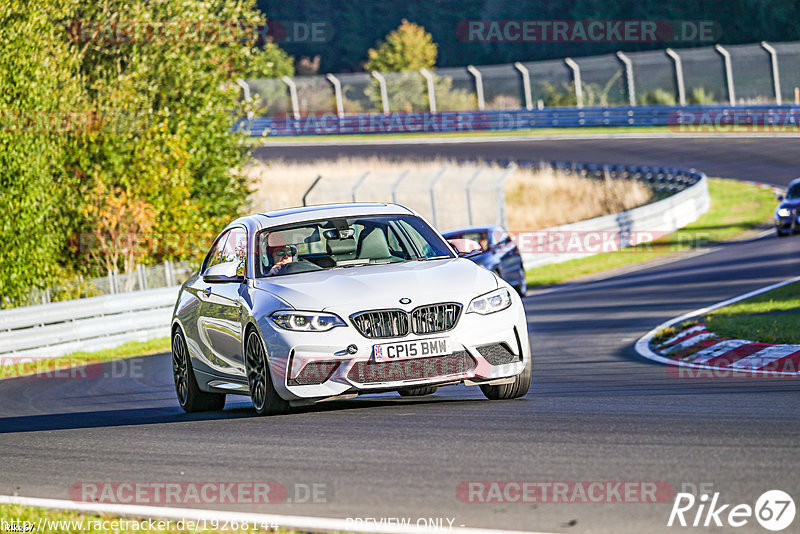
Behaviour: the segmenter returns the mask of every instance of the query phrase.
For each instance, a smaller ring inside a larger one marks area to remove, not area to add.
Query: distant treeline
[[[800,39],[800,0],[456,0],[399,1],[395,0],[258,0],[258,5],[268,18],[282,25],[278,40],[281,47],[296,58],[320,56],[319,72],[357,71],[362,69],[368,49],[405,19],[419,24],[432,34],[439,48],[438,63],[439,67],[501,63],[600,54],[618,50],[630,51],[710,45],[716,42],[729,44]],[[620,42],[616,33],[619,28],[585,27],[591,20],[612,21],[630,20],[657,21],[655,39]],[[549,21],[586,21],[582,27],[569,26],[569,31],[577,30],[576,40],[559,38],[559,42],[544,42],[531,36],[552,30]],[[489,26],[488,21],[546,21],[542,26],[528,26],[528,40],[514,38],[523,30],[514,24]],[[694,36],[692,22],[712,22],[712,40],[699,40]],[[683,21],[688,21],[685,42],[677,41],[670,34]],[[607,33],[610,40],[581,39],[582,30]],[[468,21],[482,21],[484,25],[470,27],[475,31],[470,35]],[[477,35],[485,38],[483,42],[476,41]],[[498,39],[497,30],[504,32]]]

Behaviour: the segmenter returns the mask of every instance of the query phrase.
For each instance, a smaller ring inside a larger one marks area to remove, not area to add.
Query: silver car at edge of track
[[[173,375],[179,403],[186,412],[222,410],[227,394],[249,395],[258,415],[285,413],[293,406],[394,390],[407,397],[434,393],[439,386],[461,384],[478,385],[488,399],[510,399],[526,395],[531,382],[532,366],[525,312],[520,298],[507,282],[462,256],[416,212],[396,204],[354,203],[288,209],[244,217],[229,224],[215,240],[198,273],[181,286],[171,323]]]

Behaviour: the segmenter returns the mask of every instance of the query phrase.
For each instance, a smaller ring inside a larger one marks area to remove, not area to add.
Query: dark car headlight
[[[318,312],[310,312],[290,310],[281,310],[273,313],[270,317],[278,326],[284,329],[294,331],[321,332],[325,332],[339,326],[346,326],[346,323],[338,316],[332,313]]]

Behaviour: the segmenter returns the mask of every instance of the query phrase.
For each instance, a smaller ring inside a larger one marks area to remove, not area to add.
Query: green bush
[[[649,105],[676,105],[676,100],[674,94],[661,88],[658,88],[652,91],[643,93],[638,99],[640,104]]]
[[[716,103],[716,101],[713,92],[707,90],[703,87],[695,87],[690,93],[687,99],[687,104],[712,104]]]

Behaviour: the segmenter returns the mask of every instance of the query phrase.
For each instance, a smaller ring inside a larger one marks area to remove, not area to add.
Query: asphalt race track
[[[226,509],[331,517],[455,518],[455,526],[562,532],[669,532],[693,530],[666,526],[674,499],[658,504],[492,504],[461,502],[455,490],[464,481],[665,481],[677,492],[686,485],[712,484],[723,503],[752,505],[765,490],[781,489],[800,500],[798,447],[800,440],[800,382],[793,379],[741,378],[683,378],[664,366],[640,358],[633,350],[634,341],[654,326],[671,317],[797,275],[800,264],[800,238],[778,239],[771,235],[752,241],[730,244],[701,255],[615,277],[535,293],[526,298],[534,359],[534,382],[527,398],[491,403],[478,390],[466,387],[444,388],[432,397],[411,400],[390,395],[336,402],[277,417],[257,418],[244,398],[231,397],[224,413],[188,416],[180,411],[174,395],[168,354],[129,361],[118,377],[87,379],[19,379],[0,382],[0,493],[66,499],[72,486],[87,481],[278,481],[289,488],[324,483],[327,502],[262,506],[220,505]],[[280,154],[289,159],[373,153],[558,159],[622,163],[645,163],[695,167],[709,174],[754,179],[784,185],[797,173],[791,166],[796,140],[597,140],[579,141],[516,141],[508,143],[258,149],[259,158]],[[753,519],[735,532],[766,532]]]

